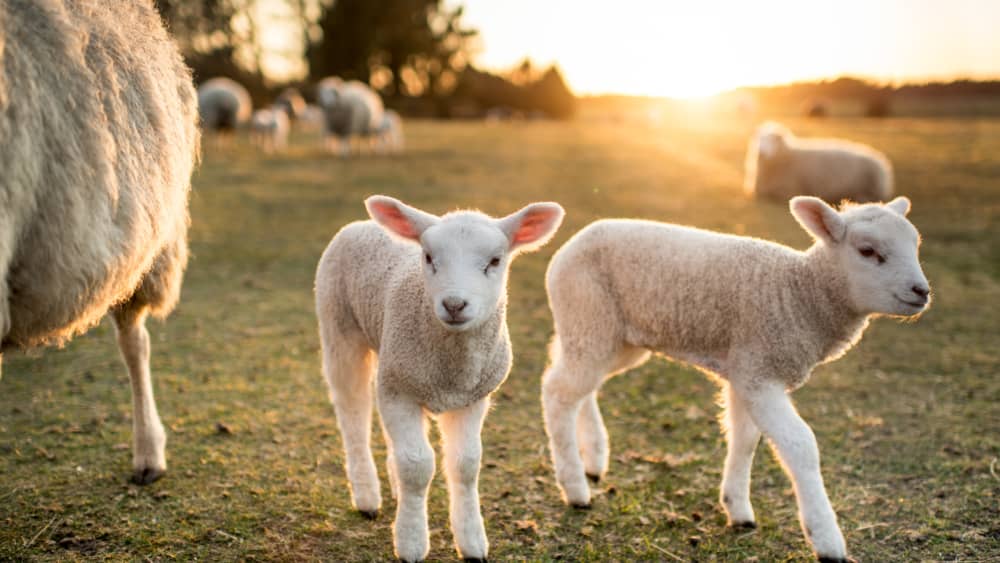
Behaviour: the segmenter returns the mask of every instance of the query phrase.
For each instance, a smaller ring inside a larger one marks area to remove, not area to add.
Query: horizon
[[[463,23],[479,31],[478,48],[470,60],[477,68],[493,72],[508,71],[526,58],[539,67],[557,66],[573,93],[583,97],[616,96],[684,99],[706,97],[741,88],[777,86],[850,77],[881,85],[1000,79],[1000,36],[992,32],[990,22],[1000,21],[1000,3],[971,0],[949,2],[892,0],[871,6],[861,0],[846,0],[835,6],[776,0],[753,4],[710,1],[696,5],[650,4],[635,0],[620,1],[611,15],[597,3],[554,0],[541,5],[525,0],[511,0],[498,5],[484,0],[447,1],[450,6],[465,5]],[[553,33],[550,26],[572,10],[572,26]],[[823,26],[808,25],[822,8]],[[679,52],[687,56],[669,58],[660,54]],[[838,44],[836,38],[851,35],[851,41]],[[728,11],[731,17],[719,19],[719,12]],[[651,70],[659,62],[660,73]],[[532,18],[520,17],[530,11]]]

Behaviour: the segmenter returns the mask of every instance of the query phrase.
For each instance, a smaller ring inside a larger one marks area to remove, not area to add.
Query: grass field
[[[107,322],[62,350],[4,357],[0,396],[0,559],[365,561],[390,559],[393,503],[388,497],[381,437],[375,439],[386,504],[373,524],[351,510],[339,438],[320,372],[312,293],[314,268],[326,243],[343,224],[364,217],[363,197],[386,193],[434,212],[467,205],[500,215],[538,198],[562,202],[569,214],[553,245],[515,261],[510,288],[509,322],[516,360],[486,422],[480,491],[493,560],[593,560],[804,561],[812,558],[799,527],[789,481],[763,445],[756,459],[752,494],[760,525],[753,533],[728,532],[716,495],[726,448],[716,424],[713,384],[692,370],[658,359],[605,385],[601,401],[611,436],[612,463],[589,512],[563,507],[553,480],[541,418],[538,387],[551,327],[542,280],[548,258],[570,235],[597,217],[644,217],[769,238],[803,249],[810,242],[783,206],[747,200],[740,191],[744,145],[751,125],[692,120],[659,126],[589,122],[500,124],[416,122],[408,124],[408,152],[400,158],[328,158],[308,136],[297,136],[286,156],[264,158],[243,144],[209,151],[194,181],[190,263],[181,306],[166,323],[151,322],[154,379],[161,415],[168,428],[168,475],[148,488],[130,485],[130,390]],[[789,121],[799,133],[846,136],[881,147],[895,161],[898,190],[913,199],[911,219],[923,233],[922,261],[935,293],[934,306],[917,323],[876,320],[859,346],[838,362],[820,368],[794,398],[819,440],[824,476],[851,553],[862,561],[987,561],[1000,556],[1000,120],[885,120]],[[431,560],[454,559],[443,478],[436,476],[430,496]]]

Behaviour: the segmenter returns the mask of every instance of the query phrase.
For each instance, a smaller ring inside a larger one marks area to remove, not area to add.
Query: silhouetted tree
[[[462,7],[447,9],[441,0],[336,0],[324,8],[314,29],[310,30],[307,54],[311,79],[316,80],[331,75],[368,82],[386,94],[427,95],[443,95],[451,91],[456,81],[456,75],[465,65],[469,40],[477,32],[461,26]]]

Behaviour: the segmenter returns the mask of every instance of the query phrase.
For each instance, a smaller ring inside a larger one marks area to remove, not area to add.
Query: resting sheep
[[[381,98],[369,86],[357,81],[344,82],[336,77],[328,77],[320,82],[317,88],[317,101],[324,113],[324,143],[329,150],[333,150],[335,144],[339,145],[340,155],[346,157],[349,153],[352,139],[371,140],[377,134],[383,124],[383,106]]]
[[[149,336],[144,324],[147,314],[165,317],[177,303],[187,256],[188,192],[198,149],[197,106],[191,75],[149,1],[115,4],[69,0],[0,0],[0,189],[0,352],[50,345],[60,345],[96,324],[109,310],[114,321],[118,343],[131,380],[133,402],[134,480],[145,485],[165,472],[165,434],[155,404],[149,369]]]
[[[778,123],[765,123],[759,127],[749,143],[746,157],[744,189],[747,193],[784,202],[795,195],[813,195],[831,203],[839,203],[843,198],[859,203],[889,200],[893,192],[893,177],[891,164],[885,155],[868,146],[840,139],[799,139]]]
[[[260,109],[254,112],[251,121],[251,139],[260,149],[267,153],[279,152],[286,148],[290,129],[290,124],[288,116],[284,110],[278,107]]]
[[[590,492],[585,475],[598,480],[608,468],[608,436],[598,407],[597,391],[607,377],[643,364],[653,351],[692,365],[713,376],[721,384],[725,407],[724,422],[728,449],[720,498],[732,526],[755,526],[755,517],[749,498],[750,468],[761,432],[769,439],[795,487],[802,527],[819,558],[836,561],[846,559],[846,546],[822,482],[815,436],[796,411],[788,393],[804,384],[814,366],[837,358],[858,342],[872,315],[914,316],[928,308],[930,290],[918,260],[919,233],[905,217],[911,204],[902,196],[886,204],[847,205],[839,212],[815,197],[804,196],[791,199],[791,213],[816,241],[805,253],[761,240],[648,221],[604,219],[587,226],[556,252],[547,272],[547,288],[555,325],[550,367],[543,377],[543,407],[557,481],[568,504],[589,506]]]
[[[346,453],[346,468],[355,508],[373,519],[381,505],[379,482],[370,448],[373,387],[388,450],[388,466],[391,489],[398,503],[394,529],[395,553],[402,560],[413,561],[425,558],[429,547],[426,507],[428,487],[434,474],[435,456],[427,436],[427,417],[436,419],[443,438],[445,475],[449,488],[451,525],[459,555],[468,559],[486,559],[488,548],[477,491],[481,451],[480,432],[492,392],[503,382],[510,368],[512,356],[506,321],[506,286],[509,265],[517,254],[540,247],[553,235],[562,220],[563,209],[554,203],[536,203],[500,220],[472,211],[457,211],[438,218],[388,197],[372,196],[365,203],[373,220],[346,225],[333,239],[320,260],[316,277],[316,306],[322,347],[323,367]]]
[[[198,103],[203,131],[224,134],[229,134],[246,124],[251,117],[252,111],[252,102],[249,94],[244,87],[234,80],[224,77],[218,77],[207,80],[198,87]]]

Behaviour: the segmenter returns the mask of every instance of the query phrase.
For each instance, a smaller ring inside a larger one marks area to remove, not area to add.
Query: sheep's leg
[[[585,398],[581,407],[577,424],[577,435],[586,475],[590,480],[596,483],[605,475],[609,464],[609,436],[600,413],[596,390]],[[645,349],[626,346],[619,352],[608,377],[632,368],[645,362],[650,356],[650,352]]]
[[[597,400],[597,392],[595,391],[585,397],[580,408],[576,431],[586,476],[595,483],[599,482],[607,471],[609,459],[609,437],[601,416]]]
[[[373,352],[363,344],[351,338],[321,329],[324,373],[330,389],[330,398],[335,410],[338,426],[342,437],[346,461],[346,470],[351,489],[352,502],[359,512],[371,519],[376,517],[381,504],[380,485],[370,446],[372,420],[374,357]]]
[[[398,499],[399,495],[399,480],[395,470],[395,465],[392,461],[394,454],[391,441],[385,428],[384,423],[381,424],[384,442],[386,445],[386,451],[387,455],[386,460],[386,467],[390,488],[390,493],[393,499]]]
[[[425,558],[429,549],[429,531],[427,521],[427,492],[435,470],[434,452],[427,438],[426,420],[422,409],[418,404],[394,394],[388,396],[380,390],[378,397],[378,407],[393,454],[390,463],[394,464],[399,487],[396,517],[394,524],[394,544],[396,556],[403,561],[418,561]]]
[[[566,502],[577,508],[590,508],[590,492],[577,440],[577,419],[584,399],[599,388],[604,373],[601,369],[584,365],[580,362],[568,363],[560,353],[543,377],[542,398],[545,424],[549,439],[556,479]]]
[[[754,391],[744,395],[751,417],[771,443],[785,470],[792,479],[798,504],[800,523],[816,554],[822,559],[835,561],[846,560],[846,544],[837,523],[837,518],[827,496],[820,471],[819,451],[813,432],[797,413],[789,397],[782,386],[772,385]]]
[[[726,384],[723,391],[724,405],[723,424],[728,447],[723,478],[720,490],[720,500],[727,514],[729,525],[735,527],[746,527],[751,528],[756,526],[754,513],[750,499],[750,481],[752,464],[755,450],[760,438],[760,432],[750,415],[747,406],[732,387]]]
[[[450,523],[459,556],[467,560],[483,560],[487,557],[489,545],[482,518],[478,492],[478,480],[482,450],[481,439],[482,426],[489,404],[488,397],[465,408],[444,413],[438,419],[444,445],[445,476],[448,484],[450,504]]]
[[[166,435],[156,407],[151,380],[149,361],[150,353],[150,341],[145,322],[149,307],[134,300],[112,310],[119,348],[130,377],[133,403],[133,481],[138,484],[149,484],[162,477],[166,470],[165,451]]]

